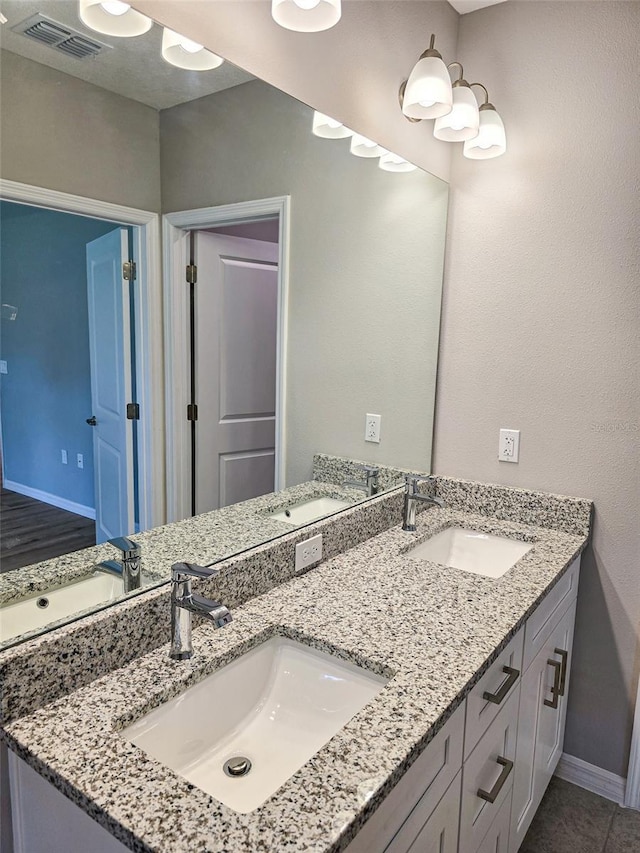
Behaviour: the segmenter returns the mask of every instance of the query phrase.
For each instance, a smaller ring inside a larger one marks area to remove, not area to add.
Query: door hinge
[[[197,266],[194,264],[189,264],[186,268],[186,279],[187,283],[192,284],[197,283]]]
[[[198,409],[197,404],[187,404],[187,421],[197,421],[198,417]]]
[[[138,403],[128,403],[126,407],[126,415],[127,419],[132,420],[139,420],[140,416],[140,408]]]
[[[128,261],[123,263],[123,277],[125,281],[135,281],[137,276],[136,265],[135,261]]]

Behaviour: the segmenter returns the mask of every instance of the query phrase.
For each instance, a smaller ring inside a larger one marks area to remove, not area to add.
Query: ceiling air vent
[[[110,49],[111,46],[87,37],[81,33],[69,27],[38,13],[13,27],[13,31],[50,47],[69,56],[80,59],[97,56],[106,49]]]

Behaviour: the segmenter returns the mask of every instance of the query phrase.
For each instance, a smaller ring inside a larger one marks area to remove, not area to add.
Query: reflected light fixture
[[[141,35],[149,31],[153,23],[151,19],[135,10],[128,4],[119,0],[79,0],[79,16],[83,23],[89,28],[100,33],[117,37],[133,37]]]
[[[215,69],[223,63],[223,59],[197,43],[165,27],[163,31],[162,44],[162,55],[164,60],[177,67],[185,70],[204,71]]]
[[[341,0],[272,0],[272,17],[279,25],[287,29],[300,32],[316,32],[326,30],[337,24],[341,16]]]
[[[414,120],[433,119],[448,114],[451,110],[453,100],[452,85],[448,70],[440,54],[435,48],[435,35],[431,34],[430,47],[422,54],[412,70],[408,80],[401,86],[399,95],[402,110],[405,116]]]
[[[379,157],[385,153],[387,153],[385,149],[369,139],[357,133],[353,133],[350,146],[351,153],[358,157],[369,158]]]
[[[379,162],[379,168],[391,172],[408,172],[416,170],[417,166],[392,152],[386,151],[381,156]]]
[[[352,131],[340,122],[318,111],[314,111],[313,118],[312,132],[317,136],[324,138],[337,139],[346,138],[352,135]]]
[[[485,100],[479,107],[479,129],[477,135],[473,138],[465,141],[463,148],[463,155],[470,159],[489,159],[497,157],[505,153],[506,149],[506,135],[503,121],[495,108],[489,101],[488,91],[482,83],[474,83],[470,86],[477,86],[483,89],[485,96]]]
[[[472,138],[478,134],[479,122],[479,112],[477,100],[469,84],[463,77],[463,66],[458,62],[452,62],[447,66],[448,70],[455,65],[459,67],[460,71],[459,77],[452,83],[453,101],[451,111],[446,115],[436,119],[434,127],[434,138],[449,142],[462,142]]]

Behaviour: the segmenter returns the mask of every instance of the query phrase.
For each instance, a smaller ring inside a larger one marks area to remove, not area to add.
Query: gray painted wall
[[[1,51],[0,99],[3,107],[0,140],[2,156],[0,164],[2,178],[136,208],[153,211],[160,210],[159,156],[159,118],[156,110],[9,52]]]
[[[381,171],[376,162],[351,156],[347,140],[323,140],[311,135],[311,110],[265,83],[255,81],[161,112],[163,210],[187,209],[281,195],[291,195],[291,230],[286,423],[287,484],[310,479],[313,453],[323,452],[425,470],[430,467],[447,196],[447,184],[425,173],[393,174]],[[364,424],[367,411],[382,415],[381,444],[364,442]]]
[[[437,404],[435,470],[441,473],[584,496],[595,499],[596,513],[593,545],[583,559],[565,749],[569,753],[614,773],[625,775],[637,678],[640,613],[640,326],[639,250],[640,193],[638,45],[640,41],[640,4],[633,2],[533,2],[508,2],[460,18],[459,54],[476,79],[484,80],[507,125],[508,150],[503,158],[483,162],[465,161],[457,151],[454,159]],[[517,465],[496,462],[499,427],[522,429],[521,462]]]

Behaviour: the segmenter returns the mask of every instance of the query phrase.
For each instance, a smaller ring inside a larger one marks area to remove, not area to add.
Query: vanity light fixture
[[[408,80],[401,86],[399,95],[402,111],[407,118],[414,120],[433,119],[448,114],[451,110],[453,102],[452,84],[447,67],[444,62],[440,53],[435,48],[435,35],[431,34],[430,47],[422,54],[412,70]]]
[[[477,136],[479,127],[479,110],[477,100],[469,84],[463,77],[463,66],[458,62],[452,62],[447,66],[449,70],[454,65],[459,67],[460,71],[459,77],[452,83],[453,101],[451,111],[447,114],[436,119],[434,126],[434,136],[438,139],[449,142],[456,142],[465,141]]]
[[[340,122],[318,111],[314,111],[313,118],[312,132],[317,136],[324,138],[337,139],[346,138],[352,135],[352,131]]]
[[[369,158],[379,157],[386,153],[386,150],[366,137],[356,133],[353,133],[350,146],[351,153],[358,157]]]
[[[151,19],[131,8],[130,4],[117,0],[79,0],[79,17],[87,27],[100,33],[117,37],[133,37],[141,35],[149,31],[154,23]]]
[[[489,101],[488,91],[482,83],[474,83],[470,86],[477,86],[483,89],[485,96],[485,100],[479,107],[479,129],[476,137],[466,140],[463,147],[463,155],[470,159],[489,159],[497,157],[505,153],[506,149],[506,135],[503,121],[495,108]]]
[[[215,69],[223,64],[223,59],[205,48],[200,44],[185,37],[172,30],[165,27],[163,31],[162,44],[162,55],[164,60],[177,67],[185,70],[204,71]]]
[[[341,16],[341,0],[272,0],[272,17],[279,25],[287,29],[300,32],[316,32],[326,30],[337,24]]]
[[[379,163],[379,168],[391,172],[408,172],[416,170],[417,166],[392,152],[387,151],[381,155]]]

